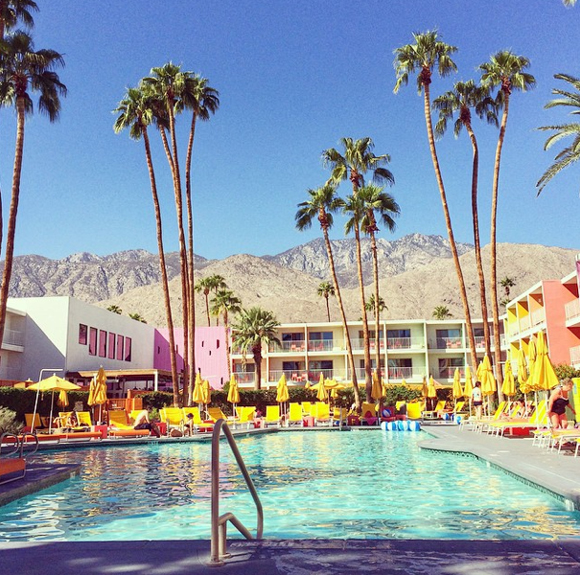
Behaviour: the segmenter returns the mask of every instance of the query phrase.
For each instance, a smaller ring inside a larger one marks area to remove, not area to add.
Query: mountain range
[[[34,255],[15,257],[10,293],[14,297],[68,295],[104,307],[115,304],[126,313],[139,313],[149,324],[162,326],[166,324],[157,256],[144,250],[129,250],[102,257],[82,252],[57,261]],[[321,281],[330,279],[329,264],[323,240],[317,239],[276,255],[259,257],[245,254],[231,256],[222,260],[209,260],[196,255],[196,279],[216,273],[224,277],[229,287],[242,301],[244,307],[257,306],[270,310],[283,323],[327,320],[325,301],[316,294]],[[447,240],[439,236],[413,234],[394,241],[378,240],[381,296],[388,306],[382,317],[389,319],[431,318],[434,307],[446,305],[453,317],[462,317],[463,313],[457,283],[457,278]],[[511,277],[515,283],[510,295],[521,293],[542,279],[559,279],[574,269],[575,250],[527,244],[498,244],[498,278]],[[354,239],[332,240],[335,263],[348,318],[354,321],[361,316]],[[473,316],[481,317],[473,247],[468,244],[457,244]],[[178,253],[166,254],[175,323],[180,325],[181,305],[181,289]],[[372,292],[372,262],[366,239],[363,241],[363,270],[368,297]],[[196,320],[198,325],[207,325],[204,295],[196,295]],[[339,321],[337,305],[331,300],[331,320]],[[483,251],[485,271],[489,269],[489,251],[487,246]],[[500,298],[504,297],[503,288],[499,288]]]

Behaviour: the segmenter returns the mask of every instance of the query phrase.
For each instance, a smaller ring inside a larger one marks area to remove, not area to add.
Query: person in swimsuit
[[[568,427],[568,423],[566,413],[566,408],[568,408],[575,414],[574,410],[569,404],[569,399],[568,395],[573,387],[573,382],[568,378],[561,380],[561,384],[554,389],[550,397],[548,405],[548,415],[552,424],[553,428],[558,429],[558,428],[565,429]]]
[[[476,381],[475,385],[472,391],[472,402],[476,412],[476,418],[481,420],[482,414],[482,408],[483,400],[481,386],[481,381]]]
[[[160,437],[161,434],[157,425],[149,420],[149,414],[150,408],[140,411],[135,418],[133,428],[137,430],[148,430],[157,437]]]

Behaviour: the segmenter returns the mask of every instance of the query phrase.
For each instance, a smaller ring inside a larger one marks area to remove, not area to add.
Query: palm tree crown
[[[524,71],[531,65],[529,59],[523,56],[519,56],[508,50],[498,52],[490,57],[490,61],[480,65],[478,69],[482,72],[481,81],[482,85],[490,88],[499,87],[497,102],[500,105],[504,104],[506,96],[510,96],[513,90],[526,91],[533,88],[536,82],[534,76]]]
[[[299,232],[310,228],[313,220],[316,216],[322,229],[328,231],[333,226],[333,214],[342,208],[344,204],[343,200],[337,196],[335,187],[328,183],[320,188],[306,190],[309,196],[308,200],[299,204],[295,217],[296,226]]]
[[[375,233],[379,231],[377,219],[392,233],[396,228],[395,218],[400,214],[400,207],[392,195],[384,192],[384,187],[380,187],[373,184],[368,184],[358,190],[358,195],[361,201],[362,205],[363,214],[361,218],[361,230],[366,234]]]
[[[544,131],[553,131],[544,144],[544,150],[548,150],[555,144],[564,138],[570,138],[573,140],[555,156],[554,162],[545,172],[537,183],[538,195],[542,192],[551,179],[568,166],[580,160],[580,122],[566,124],[543,126],[537,129]],[[558,96],[543,106],[547,109],[559,106],[572,108],[569,114],[576,115],[580,114],[580,79],[567,74],[555,74],[555,78],[569,83],[573,91],[556,88],[551,92]]]
[[[6,31],[13,29],[21,22],[27,28],[32,28],[34,24],[33,16],[31,12],[39,10],[38,5],[32,0],[2,0],[0,3],[0,39],[3,39]]]

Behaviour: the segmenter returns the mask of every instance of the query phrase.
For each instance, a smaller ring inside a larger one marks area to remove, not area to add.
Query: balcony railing
[[[534,327],[535,326],[545,321],[545,309],[540,309],[533,311],[531,314],[531,323]]]
[[[580,317],[580,298],[569,302],[565,306],[565,314],[566,320],[576,319],[574,318]]]
[[[462,339],[459,337],[439,337],[435,338],[429,338],[429,347],[436,349],[462,349],[463,347]]]
[[[280,345],[272,342],[269,346],[269,353],[300,353],[305,351],[306,347],[305,341],[282,341]]]
[[[531,328],[531,319],[529,315],[525,317],[524,317],[519,320],[519,325],[520,331],[525,331]]]
[[[325,339],[326,340],[308,340],[308,352],[326,352],[334,350],[334,344],[333,340],[329,340]]]
[[[245,384],[254,383],[255,379],[255,374],[252,372],[234,372],[234,374],[239,385],[240,384]]]
[[[397,337],[395,338],[387,338],[387,350],[392,351],[414,349],[425,349],[425,342],[423,338],[415,337]]]
[[[413,367],[388,367],[388,380],[396,380],[409,379],[413,377]]]
[[[580,346],[575,346],[577,347],[570,348],[570,359],[572,364],[575,365],[580,364]]]
[[[3,339],[3,343],[11,345],[24,346],[24,334],[22,331],[18,330],[5,329]]]
[[[453,379],[454,377],[456,367],[446,367],[444,368],[438,368],[439,378],[444,379]],[[464,378],[465,374],[465,367],[460,365],[459,369],[460,377]]]
[[[354,351],[359,351],[364,349],[364,338],[351,338],[351,344]],[[376,338],[371,338],[369,342],[371,352],[376,350]],[[380,349],[384,351],[384,339],[381,338],[380,343]]]

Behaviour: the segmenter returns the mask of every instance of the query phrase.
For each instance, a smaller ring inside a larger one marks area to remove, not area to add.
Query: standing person
[[[570,378],[561,379],[560,385],[555,387],[550,396],[548,407],[548,415],[554,429],[565,429],[568,427],[568,423],[566,413],[566,408],[568,408],[575,414],[574,410],[569,404],[569,399],[568,395],[573,387],[573,383]]]
[[[476,381],[475,385],[472,391],[472,401],[476,411],[476,418],[481,420],[482,414],[482,407],[483,399],[481,387],[481,381]]]

